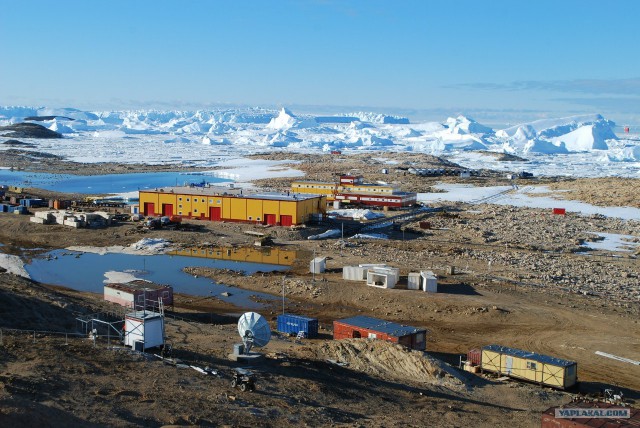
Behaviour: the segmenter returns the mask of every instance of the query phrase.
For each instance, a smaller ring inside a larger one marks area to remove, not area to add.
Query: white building
[[[125,318],[124,333],[124,341],[126,346],[130,346],[133,349],[143,351],[147,349],[164,345],[164,316],[158,312],[148,311],[136,311],[126,314]]]

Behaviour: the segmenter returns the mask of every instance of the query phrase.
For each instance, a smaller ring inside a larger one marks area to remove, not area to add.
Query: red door
[[[169,216],[173,215],[173,205],[171,204],[162,204],[162,211],[164,216]]]
[[[220,221],[221,219],[221,208],[219,207],[210,207],[209,212],[209,216],[211,221]]]
[[[268,225],[276,225],[276,215],[274,214],[265,214],[265,223]]]
[[[155,210],[154,203],[150,203],[146,202],[144,204],[144,210],[143,214],[146,216],[151,216],[155,215]]]
[[[291,226],[293,225],[292,216],[290,215],[281,215],[280,218],[282,227],[283,226]]]

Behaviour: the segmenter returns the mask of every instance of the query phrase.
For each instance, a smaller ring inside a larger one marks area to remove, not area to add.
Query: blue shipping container
[[[26,214],[29,212],[28,211],[27,207],[19,205],[15,206],[9,206],[9,211],[7,212],[14,213],[22,214]]]
[[[290,314],[282,314],[277,317],[277,330],[282,333],[296,335],[301,331],[305,332],[305,338],[314,338],[318,336],[318,320],[314,318],[310,318],[302,316]]]
[[[39,207],[44,205],[44,201],[41,199],[21,199],[20,201],[20,205],[26,207]]]

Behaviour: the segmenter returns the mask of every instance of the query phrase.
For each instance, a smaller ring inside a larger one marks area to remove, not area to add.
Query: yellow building
[[[205,187],[169,187],[165,188],[139,190],[139,199],[140,213],[146,216],[165,216],[178,215],[188,218],[196,218],[206,220],[256,223],[274,225],[291,226],[305,223],[311,219],[313,215],[326,213],[326,197],[315,195],[286,194],[278,193],[244,194],[242,189]]]
[[[382,184],[374,184],[364,183],[362,176],[342,175],[338,183],[334,183],[313,181],[292,181],[291,188],[293,192],[312,194],[326,195],[328,201],[332,201],[336,199],[336,194],[359,194],[384,195],[388,196],[396,194],[400,191],[392,185]]]
[[[569,388],[577,383],[577,363],[549,356],[498,345],[489,345],[482,348],[481,367],[484,370],[561,389]]]
[[[291,266],[297,258],[297,252],[294,250],[275,248],[232,247],[208,247],[204,248],[198,247],[189,248],[172,251],[167,254],[174,255],[205,258],[213,259],[278,265],[287,266]]]

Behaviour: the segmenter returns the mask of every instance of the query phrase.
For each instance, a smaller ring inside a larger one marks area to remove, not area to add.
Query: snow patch
[[[111,283],[122,284],[138,280],[142,280],[147,281],[137,277],[131,272],[109,271],[104,273],[105,278],[104,283]]]
[[[368,220],[385,217],[384,214],[374,212],[368,209],[341,209],[339,210],[331,210],[327,212],[327,216],[334,216],[345,217],[354,219],[359,220]]]
[[[27,278],[31,278],[27,272],[24,267],[24,263],[20,257],[14,255],[4,254],[0,254],[0,267],[1,267],[7,270],[7,272],[13,274]]]
[[[315,235],[310,236],[306,239],[311,240],[318,240],[331,238],[341,236],[341,230],[335,229],[330,229],[332,230],[328,230],[323,233]]]
[[[357,234],[353,236],[349,239],[377,239],[384,240],[389,239],[388,235],[384,234]]]
[[[172,249],[169,241],[162,239],[144,238],[139,241],[128,246],[90,247],[92,246],[74,246],[66,248],[71,251],[93,253],[101,255],[112,253],[117,253],[137,255],[147,255],[164,254]]]

